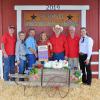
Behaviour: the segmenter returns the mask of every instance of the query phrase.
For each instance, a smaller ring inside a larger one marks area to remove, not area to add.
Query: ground
[[[11,84],[13,85],[7,83],[2,80],[0,80],[0,100],[100,100],[100,80],[96,79],[93,79],[92,85],[90,86],[88,86],[80,84],[77,86],[70,88],[70,90],[68,94],[65,98],[61,98],[58,93],[53,97],[50,97],[48,96],[46,91],[45,90],[47,89],[43,88],[43,89],[40,87],[34,88],[36,87],[27,87],[24,93],[24,87],[19,85],[13,84],[15,85]]]

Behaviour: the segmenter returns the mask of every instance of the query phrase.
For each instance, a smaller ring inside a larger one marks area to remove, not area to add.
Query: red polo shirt
[[[16,41],[16,36],[15,35],[11,36],[9,33],[5,33],[2,37],[2,43],[4,43],[5,50],[8,56],[9,55],[15,55],[15,51]]]
[[[52,37],[51,35],[50,42],[51,43],[53,48],[52,51],[54,53],[60,53],[65,51],[65,47],[66,39],[66,35],[64,34],[60,34],[60,36],[58,37],[56,37],[55,32]]]
[[[70,58],[77,58],[79,55],[79,43],[80,37],[79,36],[75,34],[74,38],[71,38],[70,34],[68,34],[67,39],[66,41],[68,46],[66,46],[66,56],[68,56]]]

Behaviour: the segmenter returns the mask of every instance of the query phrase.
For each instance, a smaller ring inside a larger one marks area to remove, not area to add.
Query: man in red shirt
[[[73,26],[69,26],[69,33],[67,35],[67,41],[66,39],[67,43],[66,50],[65,55],[66,53],[66,59],[68,56],[68,62],[71,69],[73,69],[77,67],[78,67],[79,58],[78,60],[79,56],[79,42],[80,38],[75,32],[75,27]]]
[[[12,25],[11,24],[8,28],[8,32],[3,35],[2,38],[2,44],[1,45],[3,54],[4,62],[4,80],[7,81],[9,80],[9,73],[12,74],[16,73],[15,72],[15,51],[16,37],[14,33],[15,31],[15,27]]]
[[[52,49],[53,57],[52,55],[53,60],[64,60],[65,56],[64,54],[65,50],[66,36],[67,35],[60,33],[63,31],[63,27],[62,27],[58,25],[57,24],[54,28],[53,26],[53,30],[54,32],[50,39],[50,43],[52,44]]]

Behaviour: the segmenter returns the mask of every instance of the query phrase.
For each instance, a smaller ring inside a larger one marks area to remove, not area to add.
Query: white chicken
[[[51,68],[58,69],[56,68],[60,69],[58,68],[68,67],[68,62],[65,60],[58,60],[60,61],[54,60],[56,61],[51,61],[45,62],[44,67],[49,68]]]

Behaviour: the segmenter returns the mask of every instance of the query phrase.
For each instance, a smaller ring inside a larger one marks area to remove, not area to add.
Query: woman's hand
[[[17,61],[17,65],[21,64],[20,63],[20,61]]]
[[[89,63],[89,59],[86,59],[85,62],[88,66]]]

